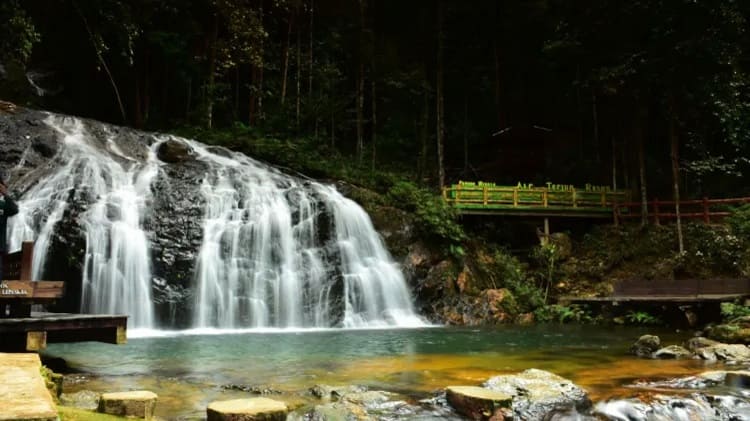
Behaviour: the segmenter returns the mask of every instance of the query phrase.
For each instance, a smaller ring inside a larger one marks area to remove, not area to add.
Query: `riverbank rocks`
[[[733,343],[750,344],[750,316],[745,316],[733,320],[729,323],[709,327],[706,329],[706,333],[709,338],[726,343]]]
[[[660,349],[653,353],[653,358],[662,359],[669,359],[692,358],[694,354],[681,346],[675,345],[671,345]]]
[[[574,407],[578,410],[584,410],[591,406],[591,402],[585,390],[576,385],[569,380],[547,371],[536,369],[529,369],[517,374],[496,376],[485,382],[483,386],[488,389],[506,394],[512,397],[512,409],[514,419],[527,420],[541,420],[552,413]]]
[[[511,415],[505,412],[511,412],[512,398],[509,394],[480,387],[472,386],[450,386],[446,388],[446,399],[456,411],[474,420],[483,420],[500,421]]]
[[[284,421],[289,411],[287,405],[283,402],[265,398],[256,398],[229,400],[212,402],[207,409],[207,421]]]
[[[693,352],[697,352],[700,349],[720,344],[720,342],[716,341],[703,337],[694,337],[687,340],[683,345],[687,349]]]
[[[660,337],[653,335],[642,335],[630,348],[630,353],[640,357],[645,357],[650,356],[660,348],[661,344]]]
[[[149,391],[131,391],[127,392],[107,393],[101,395],[98,407],[98,412],[113,415],[132,417],[149,420],[153,418],[157,400],[157,395]]]
[[[731,361],[745,361],[750,360],[750,348],[741,344],[724,344],[720,343],[715,345],[699,349],[696,353],[702,359],[710,361],[720,360]]]

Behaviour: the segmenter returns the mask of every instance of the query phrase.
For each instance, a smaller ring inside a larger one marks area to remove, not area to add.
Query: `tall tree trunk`
[[[263,110],[264,86],[264,72],[265,38],[261,36],[258,71],[258,91],[256,95],[257,97],[257,115],[262,122],[265,118]],[[264,0],[259,0],[259,18],[261,29],[265,33],[264,20]]]
[[[301,43],[301,32],[302,26],[298,24],[297,33],[297,51],[296,56],[297,66],[296,89],[296,110],[295,115],[296,129],[299,134],[300,128],[301,98],[301,89],[302,67],[301,54],[302,56]],[[299,6],[298,4],[296,13],[297,19],[300,21]]]
[[[428,141],[430,117],[429,111],[430,111],[429,91],[426,86],[424,89],[423,101],[423,112],[421,118],[422,123],[420,127],[420,147],[418,171],[420,179],[421,181],[427,172]]]
[[[640,105],[637,110],[636,119],[636,139],[638,151],[639,180],[641,200],[641,225],[642,227],[648,224],[648,208],[647,185],[645,162],[644,139],[646,131],[645,130],[646,121],[647,121],[648,110],[646,106]]]
[[[110,83],[113,89],[122,119],[124,125],[127,123],[127,119],[125,109],[118,87],[106,61],[103,56],[102,52],[97,43],[93,33],[91,30],[87,20],[85,16],[74,0],[73,4],[76,11],[83,22],[85,29],[94,48],[97,58],[108,77]]]
[[[288,25],[284,48],[283,51],[282,81],[281,100],[282,107],[285,103],[287,91],[289,60],[290,47],[292,28],[293,15],[290,9],[288,19]]]
[[[493,37],[493,41],[495,88],[495,106],[497,119],[498,129],[499,130],[506,128],[508,124],[503,105],[502,96],[502,70],[499,34],[494,32]],[[501,2],[495,2],[495,28],[501,28],[501,21],[502,17],[500,8]]]
[[[593,136],[593,145],[595,153],[596,161],[598,164],[601,163],[600,146],[599,131],[598,110],[597,97],[596,93],[592,90],[592,114]]]
[[[464,94],[465,94],[464,101],[463,131],[463,155],[464,160],[463,171],[464,175],[467,175],[469,171],[469,148],[468,141],[469,137],[468,132],[468,116],[469,102],[468,89],[465,89]]]
[[[377,152],[377,105],[376,86],[376,82],[373,74],[371,84],[371,99],[372,125],[371,129],[372,133],[371,146],[372,153],[371,158],[371,171],[374,172],[375,168]]]
[[[678,120],[674,104],[674,100],[670,96],[670,115],[669,130],[672,174],[673,180],[673,199],[675,203],[676,224],[678,243],[678,249],[680,254],[684,254],[684,243],[680,207],[680,187],[679,164],[679,149]]]
[[[313,61],[314,47],[314,0],[310,0],[310,17],[309,26],[310,24],[309,33],[309,43],[308,84],[308,96],[310,102],[312,97],[313,91]]]
[[[360,49],[359,54],[359,65],[357,85],[357,97],[356,101],[357,113],[357,143],[356,150],[358,162],[361,164],[363,159],[364,149],[364,115],[365,63],[364,65],[365,57],[364,49],[365,45],[365,20],[366,0],[359,0],[360,24],[359,45]]]
[[[206,89],[206,99],[207,103],[206,112],[206,126],[211,130],[213,123],[213,116],[214,98],[215,84],[216,62],[217,49],[218,27],[218,15],[214,15],[213,28],[211,36],[209,58],[209,71]]]
[[[444,151],[445,121],[444,123],[444,72],[443,55],[444,39],[443,16],[443,0],[438,0],[437,9],[438,42],[437,55],[437,63],[436,98],[437,146],[438,174],[438,183],[441,190],[445,184]]]

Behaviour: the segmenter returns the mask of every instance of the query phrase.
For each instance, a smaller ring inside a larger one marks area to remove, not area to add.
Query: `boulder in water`
[[[746,361],[750,360],[750,348],[741,344],[726,344],[720,343],[712,346],[702,348],[697,351],[697,355],[702,359],[712,361],[718,360],[735,361]]]
[[[684,347],[692,352],[696,352],[700,349],[720,344],[720,342],[716,341],[703,337],[695,337],[688,340],[684,343]]]
[[[512,402],[512,398],[509,394],[480,387],[472,386],[450,386],[446,388],[446,397],[451,406],[458,412],[474,420],[501,420],[505,419],[505,415],[504,411],[510,409]]]
[[[157,399],[157,395],[149,391],[131,391],[129,392],[106,393],[101,395],[98,408],[98,412],[114,415],[130,417],[141,418],[148,420],[153,417]]]
[[[630,348],[630,353],[640,357],[646,357],[650,356],[659,349],[661,345],[660,338],[654,335],[642,335]]]
[[[750,344],[750,323],[742,318],[727,324],[725,324],[709,327],[706,331],[708,337],[715,340],[726,343],[735,343]]]
[[[193,151],[191,147],[185,143],[174,139],[170,139],[160,144],[157,150],[157,157],[162,161],[168,163],[180,163],[193,159]]]
[[[207,421],[283,421],[287,418],[288,409],[285,403],[267,398],[251,398],[249,399],[242,399],[219,401],[212,402],[207,409]]]
[[[89,410],[96,410],[98,407],[101,395],[100,393],[95,392],[88,390],[82,390],[77,392],[68,394],[64,393],[60,395],[60,403],[66,406]]]
[[[572,408],[583,411],[592,405],[586,391],[569,380],[547,371],[535,369],[529,369],[519,374],[495,376],[482,385],[491,390],[509,394],[512,398],[512,408],[514,416],[522,420],[543,420],[547,415],[557,411]]]
[[[670,359],[691,358],[693,357],[693,353],[686,349],[680,346],[676,345],[671,345],[660,349],[653,353],[652,357],[660,359]]]

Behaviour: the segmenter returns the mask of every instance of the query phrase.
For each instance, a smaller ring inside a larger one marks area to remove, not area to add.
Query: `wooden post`
[[[547,189],[544,189],[542,193],[542,197],[543,205],[545,208],[548,207],[548,193]]]
[[[46,331],[37,332],[31,331],[27,332],[26,341],[26,351],[40,351],[46,349],[47,335]]]
[[[518,206],[519,196],[518,189],[516,186],[513,191],[513,206],[516,207]]]
[[[577,194],[575,189],[573,189],[572,192],[572,206],[575,208],[577,208]]]
[[[710,224],[710,217],[708,200],[705,196],[703,199],[703,213],[704,221],[706,224]]]
[[[613,204],[613,222],[615,227],[619,226],[619,207],[617,202],[615,201]]]
[[[544,231],[545,239],[549,242],[550,232],[549,218],[545,217],[544,220]]]
[[[602,191],[601,194],[601,205],[602,207],[606,207],[606,191]]]
[[[455,203],[460,203],[460,196],[461,188],[461,184],[459,183],[456,188],[456,194]]]
[[[485,186],[483,188],[483,204],[486,206],[488,203],[488,188],[489,187]]]
[[[32,242],[23,242],[22,245],[21,266],[20,275],[20,280],[24,281],[28,281],[32,280],[33,255],[34,243]]]
[[[660,225],[659,210],[659,203],[658,198],[655,198],[653,202],[653,211],[656,225]]]

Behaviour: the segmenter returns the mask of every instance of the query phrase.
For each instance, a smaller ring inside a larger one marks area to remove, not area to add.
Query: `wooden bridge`
[[[626,191],[614,191],[604,186],[589,186],[578,188],[568,185],[557,185],[550,183],[543,187],[538,187],[528,184],[519,184],[515,186],[498,186],[493,183],[479,182],[460,182],[451,186],[443,188],[443,197],[446,202],[453,205],[462,215],[503,215],[526,216],[557,217],[613,218],[618,204],[629,202],[630,198]]]
[[[48,342],[96,341],[117,344],[126,343],[126,331],[127,315],[96,315],[45,313],[31,312],[32,305],[41,304],[50,304],[63,297],[65,283],[57,281],[32,281],[33,242],[24,242],[20,252],[4,255],[4,273],[0,273],[0,349],[8,351],[38,351],[44,349]]]
[[[622,220],[641,219],[642,203],[633,201],[629,191],[615,191],[605,186],[588,186],[581,188],[568,185],[557,185],[550,183],[543,187],[520,183],[515,186],[498,186],[493,183],[479,182],[461,182],[442,189],[443,199],[457,209],[460,214],[467,215],[530,216],[545,217],[611,218],[616,223]],[[699,220],[706,223],[716,222],[730,215],[733,207],[750,203],[750,196],[744,198],[680,200],[681,218],[691,220]],[[647,216],[656,225],[676,219],[675,201],[654,199],[646,203]]]

